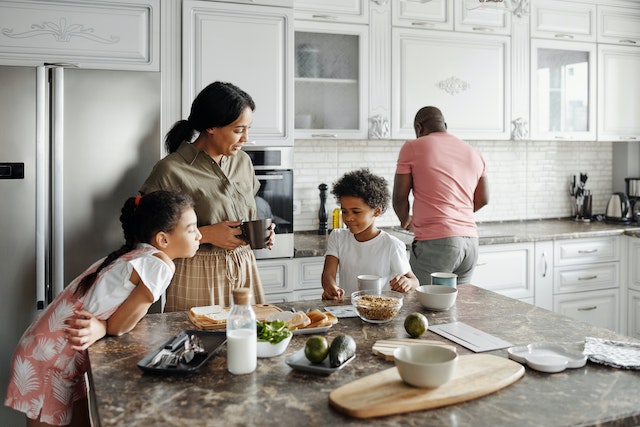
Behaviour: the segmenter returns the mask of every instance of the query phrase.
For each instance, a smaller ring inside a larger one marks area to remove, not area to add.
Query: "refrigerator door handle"
[[[36,149],[35,169],[36,188],[35,192],[36,196],[36,232],[35,236],[36,240],[36,307],[38,311],[44,309],[48,302],[46,295],[46,243],[47,239],[46,222],[49,215],[46,203],[46,199],[47,189],[46,185],[47,155],[45,142],[47,125],[45,104],[46,100],[46,69],[43,65],[36,68],[36,139],[35,143]]]
[[[53,67],[51,70],[52,74],[51,89],[51,148],[52,180],[51,201],[52,209],[51,234],[52,244],[51,253],[52,269],[51,273],[53,292],[52,298],[59,294],[64,288],[64,184],[64,166],[63,162],[64,150],[64,67]]]

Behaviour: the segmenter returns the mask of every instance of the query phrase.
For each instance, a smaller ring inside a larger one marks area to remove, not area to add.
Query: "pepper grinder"
[[[328,215],[326,205],[326,192],[328,188],[327,184],[321,183],[318,187],[320,191],[319,195],[320,199],[320,205],[318,213],[319,224],[318,235],[326,235],[328,230],[328,225],[327,223],[328,219]]]

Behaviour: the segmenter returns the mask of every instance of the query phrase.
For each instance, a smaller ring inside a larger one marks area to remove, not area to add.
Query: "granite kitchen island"
[[[182,329],[195,329],[184,313],[148,314],[131,333],[121,337],[108,337],[94,344],[89,350],[93,398],[101,426],[321,426],[333,425],[420,426],[564,426],[572,425],[635,426],[640,424],[640,371],[623,370],[589,362],[584,367],[553,374],[542,373],[526,367],[524,376],[513,384],[492,394],[470,401],[440,408],[365,420],[344,415],[329,406],[329,393],[338,387],[365,376],[393,367],[393,363],[373,354],[372,347],[377,340],[408,337],[403,327],[404,316],[414,311],[425,313],[431,325],[460,321],[517,345],[541,342],[560,344],[569,350],[582,351],[586,336],[632,342],[637,340],[526,304],[471,285],[461,285],[457,304],[446,312],[431,312],[424,310],[413,293],[405,297],[405,304],[395,321],[380,325],[368,324],[357,318],[343,318],[326,333],[329,340],[342,332],[354,336],[358,346],[355,360],[329,377],[293,370],[285,362],[286,357],[303,348],[307,335],[295,335],[284,355],[258,360],[257,370],[251,374],[235,377],[226,371],[226,351],[225,347],[195,373],[183,376],[144,373],[136,366],[140,360]],[[316,300],[285,304],[282,308],[321,308],[330,302]],[[421,338],[454,344],[461,356],[473,352],[430,331]],[[506,358],[506,349],[488,352]]]

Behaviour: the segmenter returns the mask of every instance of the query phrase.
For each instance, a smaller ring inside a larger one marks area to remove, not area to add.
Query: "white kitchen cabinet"
[[[582,292],[568,294],[558,295],[554,297],[554,312],[559,313],[590,324],[616,331],[620,330],[618,313],[620,305],[619,300],[619,289],[606,289],[594,291]]]
[[[574,140],[583,141],[596,140],[596,43],[567,42],[538,39],[531,39],[531,138],[537,140]]]
[[[640,47],[633,47],[598,44],[598,140],[605,141],[640,141],[640,120],[638,120],[638,111],[640,111]]]
[[[479,255],[471,283],[475,285],[534,305],[534,243],[528,243],[484,245],[479,246]]]
[[[97,69],[160,71],[159,49],[160,45],[160,11],[159,0],[94,1],[4,1],[0,2],[0,65],[38,66],[48,62],[78,63],[82,68]]]
[[[461,138],[476,139],[510,139],[510,37],[398,28],[392,28],[392,106],[391,135],[393,139],[415,139],[413,123],[415,113],[425,105],[436,105],[442,110],[450,132]]]
[[[247,4],[239,4],[205,1],[183,0],[183,59],[183,94],[182,105],[183,117],[188,117],[193,98],[207,85],[215,81],[225,81],[232,82],[251,95],[257,105],[249,137],[258,145],[292,145],[294,140],[293,107],[293,8]]]
[[[596,38],[596,4],[571,2],[555,0],[534,0],[531,6],[531,36],[537,38],[545,38],[557,40],[565,40],[595,42]]]
[[[316,139],[362,139],[368,136],[368,115],[368,26],[358,24],[324,23],[297,20],[295,26],[295,50],[296,54],[295,89],[295,134],[297,138]]]
[[[289,259],[273,259],[271,260],[258,260],[257,264],[260,277],[265,295],[277,294],[290,294],[294,289],[296,266],[293,260]]]
[[[367,24],[369,19],[369,2],[372,0],[294,0],[295,18],[298,19],[318,21],[338,22]]]
[[[631,46],[640,46],[640,8],[617,7],[604,5],[598,5],[598,32],[597,39],[598,43],[607,43]]]
[[[455,31],[478,33],[511,35],[511,20],[512,16],[511,12],[505,9],[503,2],[484,2],[465,0],[455,0],[454,9],[454,27]]]
[[[553,241],[540,241],[535,243],[535,247],[534,252],[535,256],[534,261],[534,305],[549,310],[553,310],[553,284],[554,280],[553,250]]]
[[[627,334],[636,338],[640,338],[640,238],[634,238],[630,237],[627,239],[628,243],[628,272],[627,281],[628,285],[627,296]]]
[[[554,286],[553,307],[554,311],[595,325],[621,332],[621,320],[624,316],[621,311],[620,296],[622,284],[621,270],[623,257],[626,253],[622,246],[623,240],[621,236],[604,237],[554,241]]]
[[[502,3],[498,4],[490,2],[477,2],[466,0],[435,0],[429,1],[399,0],[392,2],[392,25],[398,27],[417,28],[469,32],[475,32],[489,34],[502,34],[509,35],[511,26],[511,14],[503,7]]]
[[[640,291],[632,290],[628,290],[628,312],[627,331],[627,335],[636,338],[640,339]]]
[[[428,2],[424,2],[413,0],[397,0],[391,2],[392,10],[392,25],[400,27],[433,29],[444,30],[453,30],[454,26],[453,5],[453,0],[433,0]]]

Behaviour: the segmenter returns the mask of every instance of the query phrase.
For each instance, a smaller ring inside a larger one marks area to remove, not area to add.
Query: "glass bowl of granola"
[[[351,294],[351,302],[360,318],[365,321],[371,323],[385,323],[394,319],[399,312],[403,304],[403,294],[395,291],[379,291],[370,289],[358,291]]]

